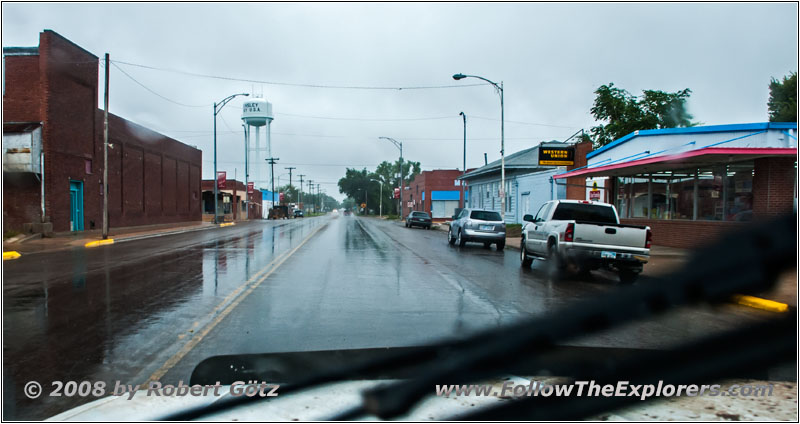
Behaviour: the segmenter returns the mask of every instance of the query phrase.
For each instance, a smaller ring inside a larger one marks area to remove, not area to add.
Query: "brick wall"
[[[566,198],[576,200],[586,200],[586,178],[582,176],[566,178]],[[582,142],[575,145],[575,162],[573,166],[567,166],[567,172],[577,168],[585,166],[587,163],[586,155],[593,150],[591,142]]]
[[[414,181],[409,184],[410,189],[404,193],[404,216],[408,214],[411,210],[420,211],[431,212],[431,191],[460,191],[461,187],[454,184],[454,180],[462,175],[462,170],[434,170],[432,171],[424,171],[416,177]],[[412,194],[416,204],[414,208],[408,208],[406,202],[410,201]],[[425,193],[425,200],[421,202],[423,190]],[[467,195],[466,186],[463,195]],[[460,194],[459,199],[463,200]]]
[[[13,230],[20,231],[24,223],[37,222],[40,215],[41,203],[40,196],[41,188],[39,180],[31,173],[4,173],[3,184],[3,231]],[[36,221],[29,218],[36,217]]]
[[[702,221],[630,219],[620,219],[621,223],[626,224],[635,225],[650,226],[652,233],[652,245],[682,248],[695,248],[712,242],[721,234],[727,231],[735,230],[742,227],[746,223],[738,222]]]
[[[43,121],[43,148],[45,155],[46,210],[56,232],[70,231],[70,181],[82,181],[84,193],[84,230],[102,227],[103,129],[103,112],[97,108],[98,90],[98,58],[55,32],[47,30],[40,34],[39,56],[10,56],[6,58],[6,90],[4,98],[4,122]],[[109,150],[109,223],[111,227],[119,227],[201,220],[200,203],[201,151],[114,115],[109,114],[109,142],[115,147]],[[21,175],[4,180],[4,199],[11,200],[10,207],[4,206],[4,229],[19,229],[25,222],[37,222],[41,219],[38,181],[35,185]]]
[[[42,118],[39,71],[39,55],[29,56],[7,56],[5,62],[5,91],[3,97],[3,122],[42,122]]]
[[[795,183],[796,173],[794,157],[769,157],[754,160],[753,193],[753,212],[756,217],[767,218],[792,211],[795,194]]]

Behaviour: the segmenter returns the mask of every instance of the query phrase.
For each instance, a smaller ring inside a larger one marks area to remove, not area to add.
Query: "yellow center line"
[[[324,224],[315,229],[299,244],[289,252],[277,258],[259,272],[246,283],[239,287],[236,291],[225,298],[208,316],[209,317],[225,304],[232,295],[240,293],[243,289],[249,285],[248,289],[232,302],[218,315],[211,322],[206,325],[189,341],[177,352],[171,357],[156,371],[147,380],[144,385],[146,387],[149,382],[157,381],[161,378],[198,344],[231,312],[253,291],[274,272],[292,255],[318,232],[328,224]],[[256,282],[251,284],[251,281],[256,278],[263,272],[270,267],[272,268],[262,275]]]

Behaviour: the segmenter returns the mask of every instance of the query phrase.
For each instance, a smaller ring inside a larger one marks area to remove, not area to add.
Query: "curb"
[[[114,244],[114,239],[110,238],[108,239],[91,241],[86,243],[84,246],[87,248],[91,248],[99,246],[106,245]]]
[[[3,260],[12,260],[21,257],[20,253],[16,251],[4,251],[3,254]]]
[[[788,306],[787,304],[774,301],[746,295],[735,295],[730,299],[735,303],[745,306],[777,313],[782,313],[788,311]]]

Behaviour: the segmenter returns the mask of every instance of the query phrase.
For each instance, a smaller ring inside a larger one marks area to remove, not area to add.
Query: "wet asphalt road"
[[[367,218],[329,216],[297,220],[252,222],[235,226],[128,242],[100,248],[33,254],[3,264],[4,372],[3,391],[4,419],[43,419],[94,398],[47,398],[51,381],[101,381],[140,384],[152,379],[166,383],[188,382],[193,366],[212,355],[407,346],[418,345],[444,337],[455,337],[534,315],[547,313],[572,301],[619,288],[613,274],[595,273],[588,279],[550,282],[543,263],[535,262],[531,270],[520,269],[517,250],[496,251],[474,243],[462,248],[448,246],[445,232],[403,228],[402,224]],[[763,316],[760,312],[735,305],[674,312],[668,316],[569,342],[573,345],[656,348]],[[46,395],[32,401],[24,396],[22,387],[31,379],[43,384]]]

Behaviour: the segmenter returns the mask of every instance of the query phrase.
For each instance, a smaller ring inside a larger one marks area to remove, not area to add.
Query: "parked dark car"
[[[406,228],[410,228],[414,226],[418,226],[430,230],[432,225],[432,220],[429,214],[425,212],[417,211],[413,211],[407,216],[405,224]]]
[[[300,218],[304,217],[304,213],[303,210],[298,209],[294,211],[294,217],[296,218]]]

